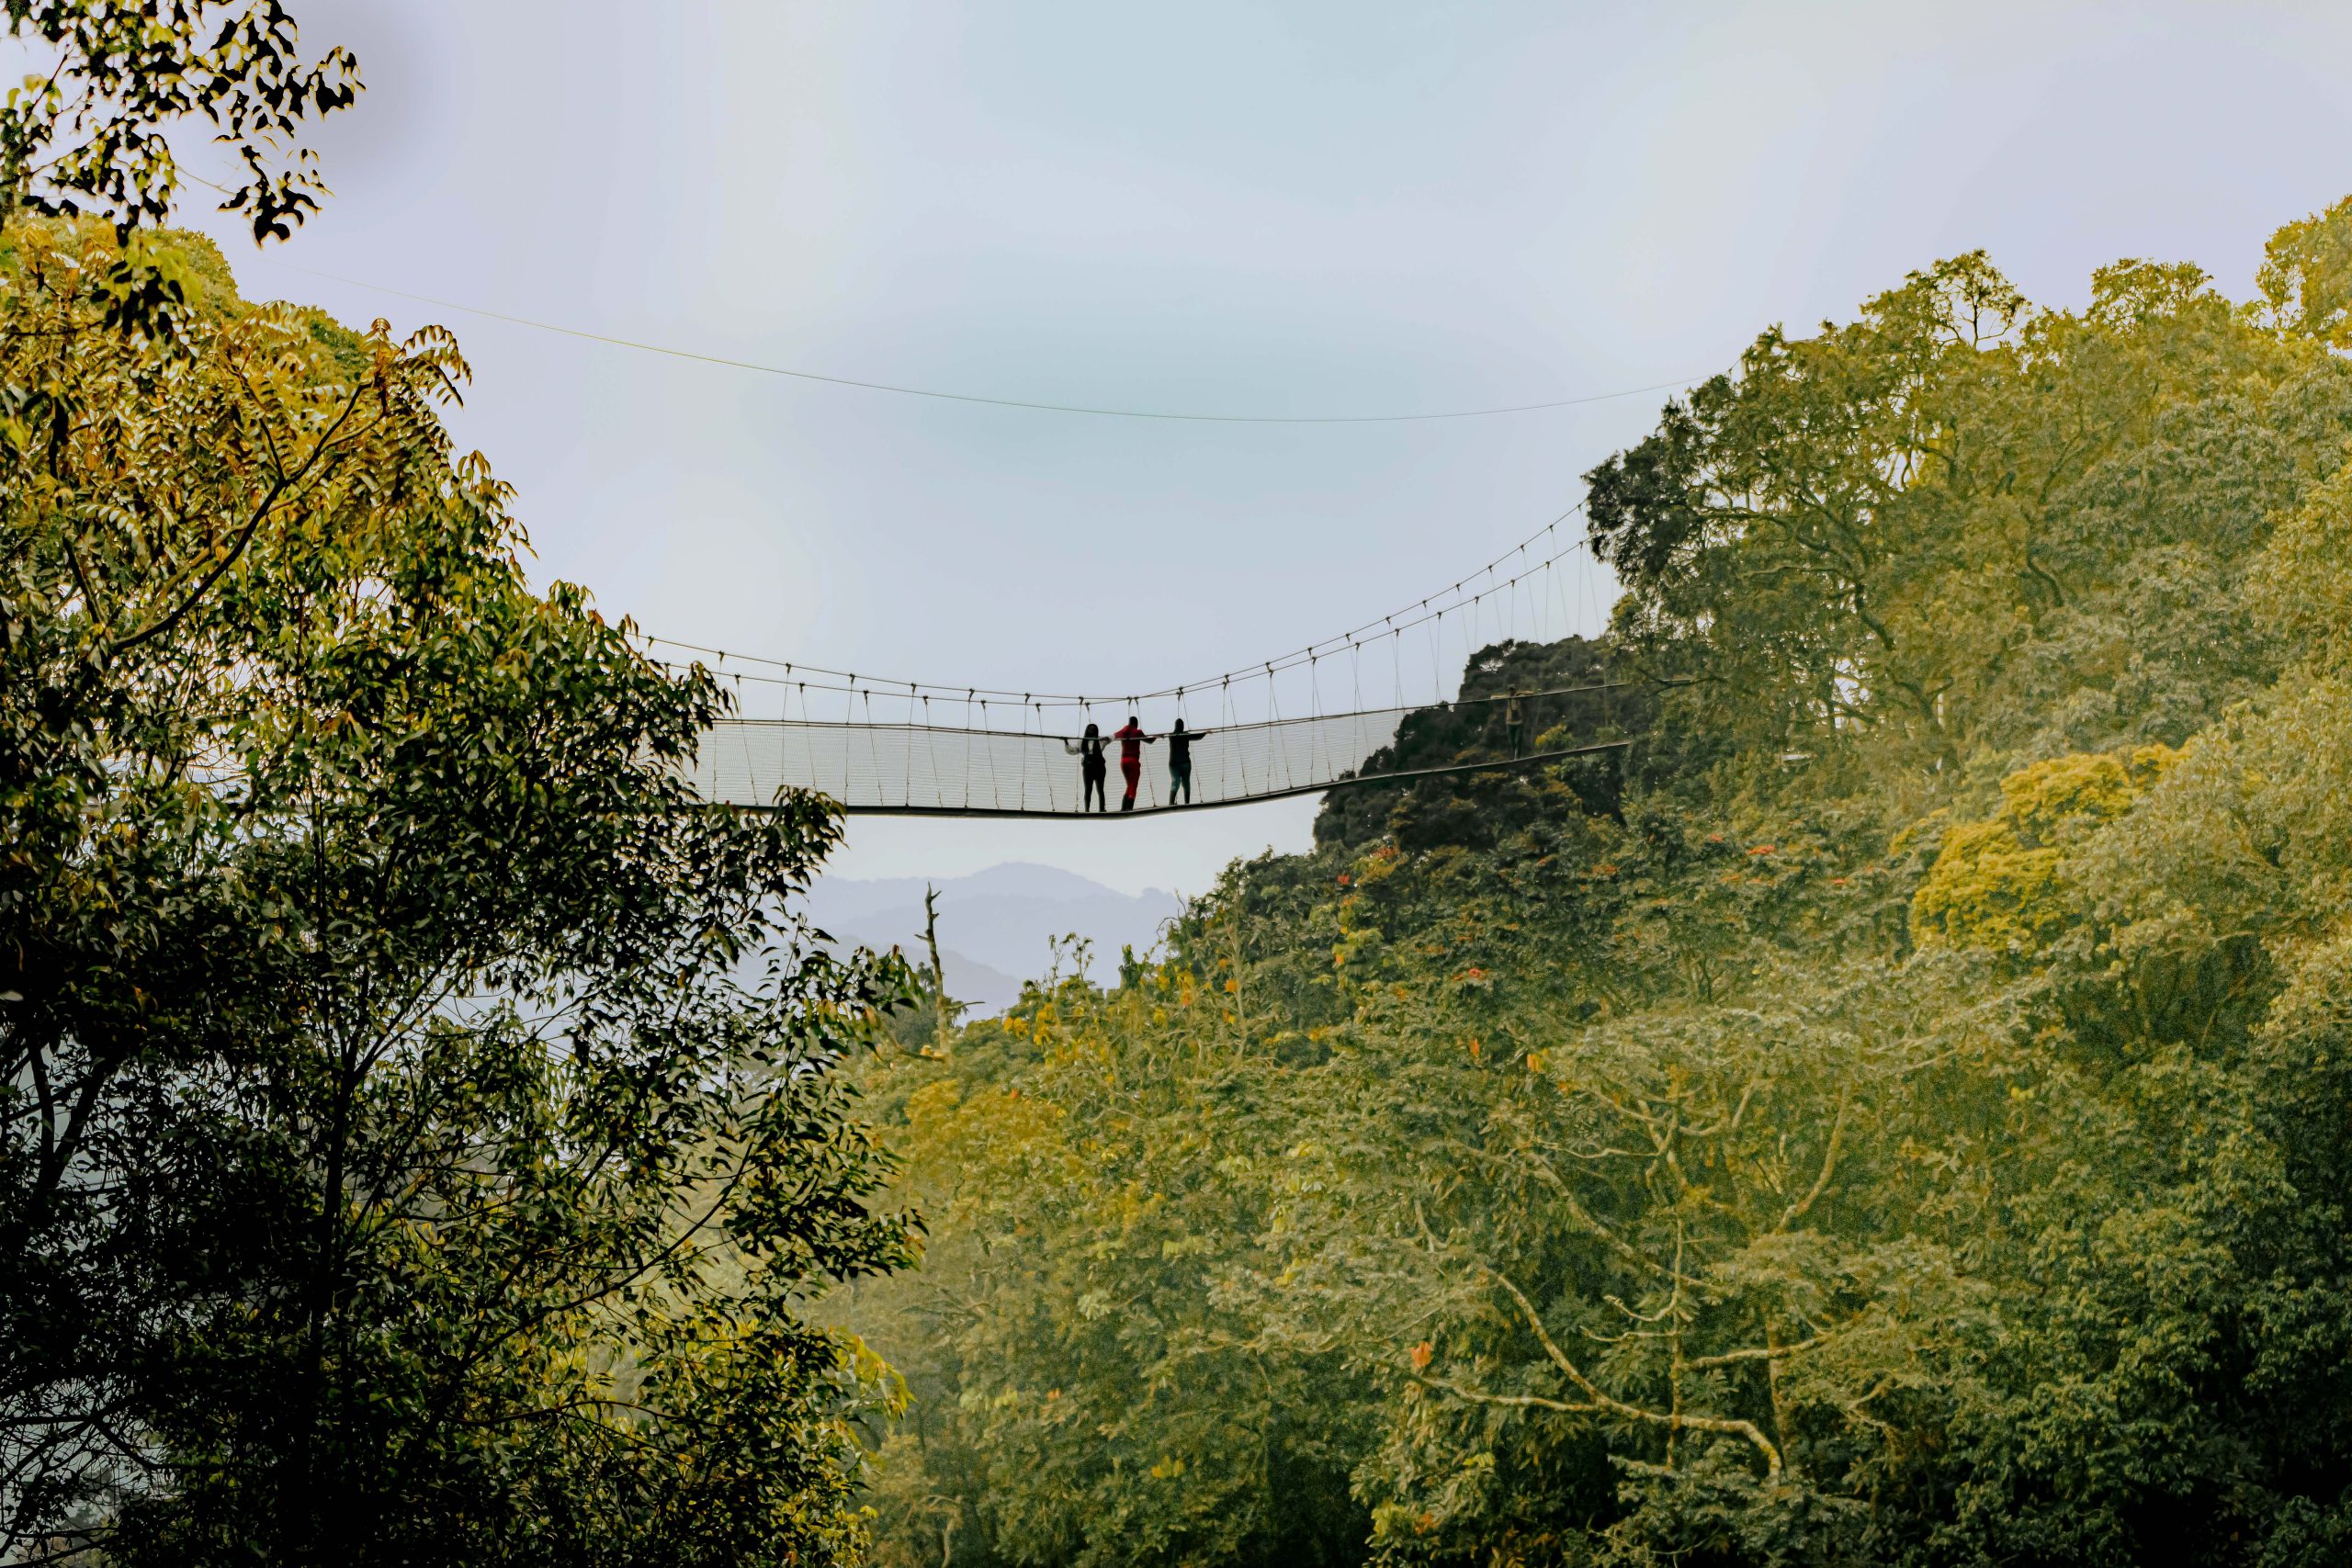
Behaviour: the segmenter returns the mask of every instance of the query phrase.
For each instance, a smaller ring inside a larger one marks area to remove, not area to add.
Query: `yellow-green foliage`
[[[2276,321],[2283,327],[2341,347],[2352,345],[2352,197],[2278,231],[2266,247],[2266,260],[2257,272],[2257,285]]]
[[[2301,507],[2280,518],[2253,581],[2252,597],[2269,635],[2278,639],[2290,656],[2321,670],[2340,668],[2352,653],[2352,465],[2313,488]]]
[[[1587,515],[1625,592],[1602,649],[1544,650],[1545,668],[1659,676],[1598,789],[1524,776],[1337,798],[1309,854],[1238,863],[1110,993],[1074,980],[1031,988],[1007,1019],[967,1023],[948,1056],[876,1062],[872,1100],[901,1113],[902,1190],[933,1225],[923,1273],[862,1284],[852,1314],[908,1372],[918,1433],[886,1451],[879,1536],[900,1564],[1586,1564],[1951,1568],[2188,1561],[2233,1568],[2335,1568],[2352,1558],[2352,1295],[2340,1199],[2352,1179],[2352,203],[2281,234],[2256,308],[2232,305],[2192,267],[2132,262],[2100,271],[2086,311],[2028,311],[1980,256],[1935,266],[1812,339],[1775,332],[1593,477]],[[1411,727],[1429,763],[1487,760],[1495,738],[1442,712]],[[1973,757],[2019,760],[1999,791],[1973,795]],[[1612,721],[1608,707],[1545,735],[1588,738]]]
[[[2181,755],[2170,747],[2146,746],[2123,752],[2069,755],[2032,765],[2002,780],[2003,805],[1991,818],[1957,826],[1946,833],[1939,857],[1915,897],[1911,912],[1914,935],[1924,946],[1942,942],[2025,954],[2041,949],[2074,919],[2077,904],[2064,866],[2068,848],[2086,831],[2120,817]]]

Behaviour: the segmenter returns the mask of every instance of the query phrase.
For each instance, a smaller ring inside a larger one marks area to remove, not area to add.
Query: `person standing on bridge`
[[[1082,813],[1091,805],[1096,811],[1107,811],[1107,779],[1106,741],[1101,735],[1097,725],[1091,722],[1086,725],[1083,736],[1077,742],[1064,740],[1066,751],[1081,758]]]
[[[1112,736],[1121,742],[1121,766],[1125,786],[1122,811],[1133,811],[1140,780],[1142,765],[1141,747],[1147,742],[1155,742],[1161,738],[1149,735],[1141,728],[1138,716],[1130,715],[1125,726]]]
[[[1510,755],[1515,759],[1522,754],[1524,749],[1525,730],[1525,715],[1522,692],[1515,686],[1508,694],[1505,710],[1505,718]]]
[[[1191,746],[1193,741],[1206,737],[1210,731],[1188,731],[1184,720],[1180,717],[1174,721],[1173,728],[1165,738],[1169,746],[1170,805],[1176,805],[1180,793],[1185,804],[1192,804],[1192,771]]]

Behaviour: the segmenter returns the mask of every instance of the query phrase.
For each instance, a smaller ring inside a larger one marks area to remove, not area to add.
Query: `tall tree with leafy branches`
[[[0,429],[0,525],[5,525],[5,860],[0,862],[0,1524],[18,1551],[100,1544],[110,1560],[775,1562],[853,1550],[854,1420],[890,1400],[888,1374],[853,1343],[804,1324],[795,1303],[823,1281],[896,1263],[908,1228],[868,1202],[884,1168],[832,1070],[900,986],[897,970],[837,963],[799,940],[788,908],[838,829],[812,797],[747,816],[700,807],[677,771],[724,702],[713,680],[653,668],[572,589],[529,590],[505,491],[480,458],[453,452],[439,416],[466,373],[446,335],[351,334],[314,313],[238,303],[199,241],[182,245],[195,298],[158,336],[103,331],[103,279],[119,250],[103,226],[20,229],[7,260],[6,378],[27,395]]]
[[[808,796],[752,816],[701,807],[678,770],[726,699],[710,678],[650,667],[575,589],[531,590],[507,493],[481,457],[453,451],[441,419],[467,374],[447,333],[350,333],[313,311],[247,306],[205,242],[161,233],[178,180],[167,135],[193,119],[218,129],[251,175],[227,204],[277,238],[316,203],[300,128],[356,91],[347,55],[305,63],[279,5],[125,6],[10,4],[10,36],[52,53],[0,118],[0,1556],[145,1561],[808,1562],[856,1552],[857,1422],[895,1400],[895,1379],[852,1338],[808,1325],[798,1303],[826,1282],[901,1261],[910,1226],[873,1202],[885,1167],[836,1070],[905,984],[898,965],[836,961],[805,941],[789,907],[839,830]]]

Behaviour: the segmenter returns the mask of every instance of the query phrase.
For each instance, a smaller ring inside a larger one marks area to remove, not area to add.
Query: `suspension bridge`
[[[750,810],[771,807],[784,791],[820,791],[852,814],[1114,818],[1231,806],[1349,786],[1551,764],[1629,745],[1611,721],[1610,681],[1468,691],[1481,649],[1602,631],[1607,620],[1600,570],[1579,537],[1561,547],[1560,526],[1583,510],[1581,502],[1476,572],[1391,614],[1281,657],[1154,692],[1119,695],[1050,694],[875,676],[727,651],[661,637],[642,637],[648,658],[676,669],[698,664],[734,682],[737,712],[707,733],[688,776],[705,801]],[[266,265],[545,333],[717,367],[893,397],[1106,420],[1279,426],[1408,424],[1526,416],[1688,387],[1693,376],[1605,391],[1434,409],[1277,412],[1078,403],[889,382],[639,339],[423,295],[262,257]],[[1132,714],[1143,733],[1134,784],[1106,765],[1106,784],[1134,809],[1086,808],[1086,727],[1112,733]],[[1456,745],[1442,749],[1404,744],[1433,715]],[[1430,658],[1427,685],[1408,678],[1406,649],[1419,636]],[[1579,617],[1567,588],[1569,561],[1581,561],[1588,615]],[[1366,662],[1376,688],[1382,651],[1390,659],[1386,688],[1365,696]],[[1459,646],[1463,681],[1448,682],[1445,650]],[[1323,682],[1344,668],[1350,696],[1342,703]],[[1453,761],[1412,765],[1441,750]],[[1179,791],[1177,759],[1190,761]]]
[[[1623,749],[1611,695],[1623,684],[1605,677],[1546,684],[1505,679],[1510,648],[1600,629],[1606,616],[1600,570],[1579,537],[1562,544],[1559,531],[1579,506],[1468,577],[1397,611],[1270,660],[1159,690],[1118,695],[1023,692],[858,674],[646,636],[648,657],[674,668],[698,665],[734,683],[737,713],[711,727],[688,775],[709,803],[762,809],[788,791],[819,791],[853,814],[993,818],[1073,817],[1107,820],[1221,807],[1358,785],[1544,766]],[[1104,792],[1089,798],[1087,751],[1103,755]],[[1124,742],[1117,733],[1132,716],[1140,734]],[[1122,773],[1123,751],[1138,762],[1132,783]]]

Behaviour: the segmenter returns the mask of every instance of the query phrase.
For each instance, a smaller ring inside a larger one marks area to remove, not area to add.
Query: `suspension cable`
[[[1465,604],[1464,590],[1485,583],[1466,603],[1474,610],[1487,594],[1501,585],[1500,569],[1547,537],[1555,538],[1559,525],[1583,510],[1581,500],[1519,544],[1451,586],[1414,604],[1268,660],[1131,696],[1128,701],[1166,699],[1184,690],[1239,680],[1269,678],[1307,663],[1355,639],[1396,635]],[[715,656],[782,670],[785,679],[817,677],[822,688],[858,690],[857,674],[816,665],[725,652],[715,648],[639,631],[636,635],[647,645]],[[867,676],[867,683],[941,693],[983,694],[1002,698],[1016,694],[1007,689],[980,688],[963,682],[922,682]],[[1023,701],[1044,705],[1090,708],[1095,702],[1110,703],[1109,697],[1085,694],[1021,694]],[[1577,554],[1589,554],[1589,542],[1580,536],[1545,558],[1544,564],[1553,567]],[[648,655],[651,662],[669,669],[691,668]],[[778,679],[748,673],[742,678],[757,682]]]

